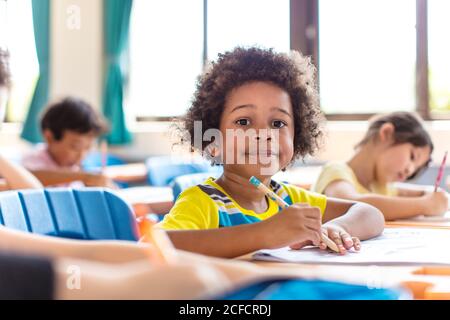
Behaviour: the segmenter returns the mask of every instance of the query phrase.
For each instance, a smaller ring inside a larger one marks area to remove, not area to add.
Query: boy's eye
[[[413,152],[411,154],[411,160],[414,161],[415,160],[415,156]]]
[[[275,128],[281,128],[287,125],[286,124],[286,123],[280,120],[276,120],[272,122],[272,126]]]
[[[243,126],[246,126],[250,124],[250,121],[247,119],[240,119],[236,121],[236,124]]]

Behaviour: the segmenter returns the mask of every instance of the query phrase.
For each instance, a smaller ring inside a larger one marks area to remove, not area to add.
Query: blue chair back
[[[153,186],[168,186],[176,177],[189,174],[209,172],[214,172],[217,170],[207,161],[187,161],[183,158],[178,159],[174,157],[166,156],[162,157],[155,157],[149,158],[146,162],[148,173],[148,183]]]
[[[5,226],[17,230],[39,234],[67,238],[93,240],[123,240],[136,241],[138,237],[137,226],[132,209],[123,199],[111,192],[100,188],[73,189],[63,188],[56,188],[52,189],[42,189],[0,192],[0,223]]]

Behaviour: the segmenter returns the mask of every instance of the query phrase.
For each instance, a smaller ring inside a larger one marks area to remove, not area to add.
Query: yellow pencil
[[[148,254],[153,257],[155,252],[158,260],[161,264],[173,264],[177,261],[176,251],[171,241],[164,230],[154,228],[154,223],[147,218],[142,218],[138,220],[141,237],[142,238],[138,241],[152,244],[154,251]]]
[[[289,205],[284,200],[271,190],[268,188],[255,177],[251,177],[249,181],[250,181],[250,183],[256,187],[273,200],[277,202],[282,208],[287,208]],[[339,253],[340,252],[336,244],[324,234],[322,234],[322,240],[327,246],[329,248],[334,251]]]

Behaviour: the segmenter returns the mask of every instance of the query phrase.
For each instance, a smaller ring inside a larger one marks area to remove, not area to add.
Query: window
[[[259,45],[268,48],[272,47],[276,50],[286,52],[290,50],[290,26],[289,11],[290,9],[288,0],[229,0],[225,1],[221,0],[210,0],[208,3],[208,21],[207,25],[208,29],[208,39],[207,43],[208,47],[208,59],[215,60],[218,54],[232,49],[238,45],[244,46]]]
[[[6,121],[13,122],[20,122],[24,120],[30,103],[32,98],[39,73],[39,66],[36,54],[34,37],[31,0],[11,1],[7,1],[0,0],[0,4],[2,5],[3,15],[0,19],[1,25],[0,30],[4,30],[4,34],[0,37],[0,41],[4,41],[3,45],[10,51],[10,64],[12,76],[12,87],[7,107],[6,117]]]
[[[429,69],[428,69],[430,93],[430,111],[433,113],[441,113],[450,112],[450,41],[448,40],[450,29],[450,22],[447,15],[450,11],[450,2],[447,0],[432,0],[428,2],[428,45]]]
[[[255,44],[267,47],[273,47],[277,50],[288,51],[290,47],[289,38],[289,0],[247,0],[243,1],[233,0],[212,0],[208,1],[198,0],[162,0],[156,1],[134,0],[130,31],[130,76],[128,90],[128,106],[138,118],[163,118],[183,115],[187,109],[195,89],[197,77],[201,74],[205,58],[212,60],[216,59],[218,53],[231,49],[238,45],[246,46]]]
[[[321,107],[327,113],[369,113],[388,112],[394,110],[412,111],[415,107],[415,75],[416,39],[415,24],[416,12],[415,1],[407,0],[367,0],[363,1],[355,0],[323,1],[319,2],[319,70]]]
[[[433,117],[440,118],[450,117],[450,64],[447,60],[450,55],[450,43],[447,39],[450,23],[446,15],[450,10],[450,2],[446,0],[335,0],[193,0],[189,1],[178,0],[160,1],[135,0],[131,24],[129,106],[138,117],[151,118],[166,118],[183,114],[188,107],[195,88],[196,78],[201,72],[205,60],[215,60],[219,52],[227,51],[238,45],[246,46],[255,45],[274,48],[278,51],[298,50],[313,57],[313,61],[317,63],[321,106],[331,119],[365,119],[372,114],[397,110],[418,111],[425,118]]]
[[[137,117],[169,117],[183,114],[189,105],[190,100],[195,88],[196,78],[201,72],[203,65],[203,0],[151,0],[134,0],[133,5],[130,30],[130,73],[128,106]]]

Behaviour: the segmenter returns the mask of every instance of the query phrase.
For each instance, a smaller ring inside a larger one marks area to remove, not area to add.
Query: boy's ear
[[[57,139],[55,139],[53,134],[49,129],[45,129],[43,132],[43,137],[46,143],[48,144],[53,142]]]
[[[393,124],[391,123],[385,123],[380,127],[379,132],[379,138],[380,142],[387,143],[391,143],[394,139],[395,128]]]

